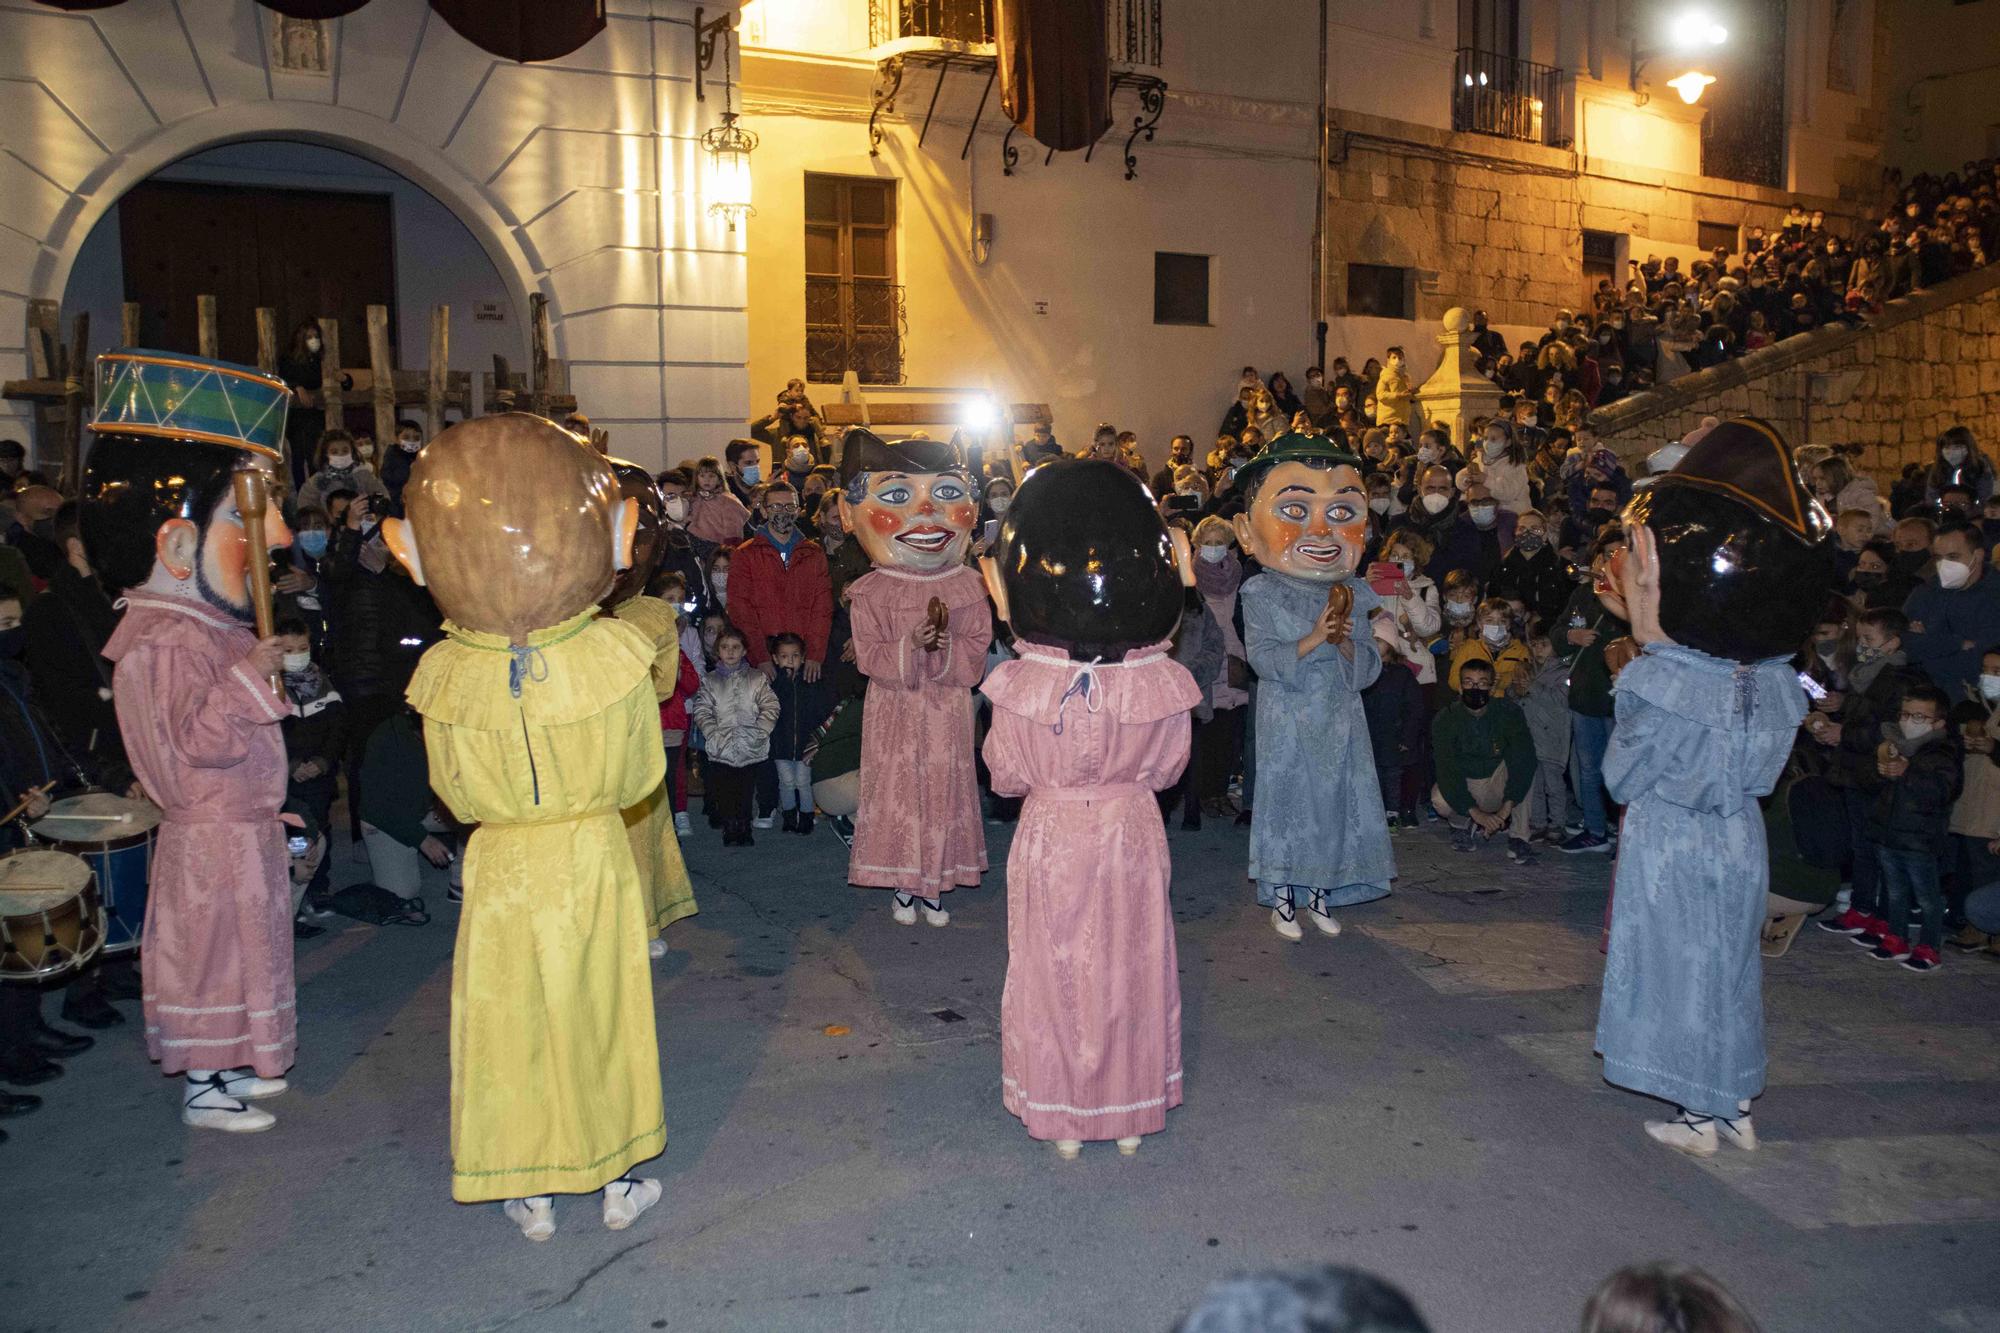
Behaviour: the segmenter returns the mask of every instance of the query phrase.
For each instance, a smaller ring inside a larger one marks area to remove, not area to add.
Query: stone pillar
[[[1470,314],[1463,308],[1454,307],[1445,312],[1442,322],[1443,332],[1436,336],[1443,352],[1439,365],[1416,394],[1422,426],[1445,429],[1462,453],[1471,445],[1470,424],[1473,417],[1494,415],[1498,410],[1502,393],[1498,386],[1477,371]]]

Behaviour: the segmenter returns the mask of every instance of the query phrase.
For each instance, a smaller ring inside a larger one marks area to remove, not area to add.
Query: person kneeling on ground
[[[1526,800],[1536,772],[1536,754],[1526,718],[1517,702],[1494,696],[1495,672],[1491,663],[1469,659],[1460,665],[1459,699],[1441,711],[1432,723],[1437,782],[1432,791],[1432,806],[1448,821],[1466,820],[1455,832],[1454,847],[1461,852],[1474,850],[1481,840],[1506,829],[1509,859],[1529,865],[1536,857],[1528,842],[1529,810]]]

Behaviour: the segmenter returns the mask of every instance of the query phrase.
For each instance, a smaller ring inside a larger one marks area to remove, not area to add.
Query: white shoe
[[[1139,1149],[1141,1142],[1141,1136],[1134,1135],[1117,1140],[1117,1147],[1120,1154],[1128,1157],[1135,1156]]]
[[[932,906],[932,900],[918,899],[918,904],[922,909],[924,918],[928,925],[939,928],[947,926],[950,921],[950,912],[942,907],[941,900],[937,900],[938,906]]]
[[[1720,1141],[1729,1143],[1746,1151],[1756,1151],[1758,1142],[1751,1114],[1751,1102],[1746,1098],[1738,1103],[1739,1115],[1735,1119],[1717,1118],[1715,1124]]]
[[[531,1198],[506,1200],[503,1204],[503,1213],[517,1225],[528,1240],[538,1243],[547,1241],[555,1234],[556,1226],[552,1213],[552,1196],[536,1196]]]
[[[649,941],[648,948],[649,959],[658,960],[666,956],[668,949],[663,938],[656,937]]]
[[[1059,1158],[1066,1161],[1073,1161],[1078,1159],[1080,1155],[1082,1144],[1080,1140],[1067,1139],[1054,1141]]]
[[[686,811],[681,811],[674,814],[673,823],[677,836],[684,838],[691,836],[692,830],[691,822]]]
[[[274,1116],[222,1091],[222,1075],[214,1073],[205,1079],[184,1081],[183,1123],[189,1127],[215,1129],[235,1133],[251,1133],[268,1129],[276,1123]]]
[[[892,917],[897,923],[903,925],[914,925],[916,921],[916,899],[899,892],[893,895]]]
[[[752,819],[751,825],[754,830],[767,831],[775,827],[776,821],[773,816],[765,816]]]
[[[1336,937],[1341,933],[1341,927],[1325,905],[1323,894],[1316,892],[1310,898],[1308,915],[1315,927],[1325,936]]]
[[[662,1187],[658,1179],[625,1177],[605,1185],[603,1192],[602,1214],[605,1227],[612,1230],[625,1230],[646,1210],[658,1202],[662,1194]]]
[[[221,1071],[220,1076],[223,1091],[225,1095],[244,1101],[252,1101],[276,1096],[288,1091],[289,1085],[284,1078],[267,1079],[259,1077],[248,1066],[236,1069]]]
[[[1274,928],[1281,936],[1289,941],[1297,942],[1303,938],[1303,931],[1297,920],[1294,900],[1289,890],[1272,912],[1272,923]]]
[[[1671,1121],[1648,1121],[1645,1125],[1646,1133],[1657,1142],[1686,1154],[1701,1158],[1712,1157],[1718,1151],[1718,1138],[1715,1120],[1709,1117],[1693,1115],[1683,1110]]]

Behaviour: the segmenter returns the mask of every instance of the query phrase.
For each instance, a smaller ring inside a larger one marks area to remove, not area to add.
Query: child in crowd
[[[688,736],[691,725],[689,706],[703,679],[696,665],[700,652],[691,654],[684,648],[679,659],[677,679],[672,694],[660,703],[659,709],[666,760],[666,780],[676,834],[684,839],[690,834],[691,828],[687,810],[688,799],[687,762]],[[684,644],[688,629],[684,624],[682,632]]]
[[[689,712],[701,732],[707,756],[707,802],[712,820],[721,822],[725,846],[751,846],[750,810],[755,768],[768,757],[780,710],[779,699],[762,673],[748,665],[746,640],[740,630],[727,626],[717,636],[715,665],[693,697]]]
[[[1537,763],[1536,779],[1529,795],[1530,840],[1556,841],[1561,839],[1572,804],[1564,777],[1571,746],[1571,720],[1568,706],[1569,665],[1556,654],[1547,623],[1537,620],[1530,623],[1526,642],[1533,668],[1523,708],[1535,747]]]
[[[659,579],[659,596],[675,608],[679,616],[679,637],[682,661],[691,663],[699,679],[707,667],[702,625],[691,613],[693,609],[685,574],[669,572]]]
[[[833,710],[832,678],[825,676],[809,682],[804,675],[805,643],[800,635],[788,632],[772,637],[770,651],[774,671],[770,684],[780,704],[776,727],[771,736],[770,756],[777,772],[782,828],[784,832],[811,835],[815,823],[810,754],[816,732]]]
[[[1477,633],[1467,635],[1452,651],[1447,686],[1454,692],[1459,692],[1462,668],[1467,662],[1481,661],[1491,666],[1496,679],[1495,690],[1502,697],[1516,699],[1526,694],[1533,672],[1533,666],[1527,648],[1515,637],[1512,607],[1502,599],[1490,598],[1479,605]]]
[[[1879,786],[1870,819],[1870,835],[1875,844],[1887,932],[1880,936],[1870,956],[1881,961],[1895,961],[1918,973],[1937,970],[1944,918],[1938,849],[1944,845],[1949,813],[1962,788],[1962,763],[1954,737],[1945,722],[1948,703],[1945,694],[1932,685],[1915,685],[1905,691],[1896,725],[1884,725],[1875,763]],[[1912,904],[1922,913],[1917,932],[1912,930]],[[1873,932],[1864,932],[1856,941],[1876,940]]]
[[[1406,655],[1393,623],[1378,614],[1372,621],[1382,660],[1381,675],[1361,692],[1387,823],[1391,830],[1417,827],[1419,820],[1410,780],[1412,768],[1421,769],[1425,754],[1426,721],[1429,715],[1415,662]],[[1419,648],[1420,659],[1428,663],[1429,651]]]
[[[287,617],[278,621],[275,631],[282,640],[285,690],[298,712],[281,723],[285,740],[288,780],[286,801],[308,812],[316,830],[329,829],[339,761],[348,748],[346,708],[341,696],[312,657],[308,624],[301,618]],[[303,904],[295,903],[295,916],[323,916],[330,881],[331,857],[322,857],[304,891]]]

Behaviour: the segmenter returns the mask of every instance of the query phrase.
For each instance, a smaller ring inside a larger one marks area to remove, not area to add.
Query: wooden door
[[[119,202],[125,300],[141,305],[144,346],[191,353],[197,351],[196,296],[215,295],[222,359],[254,365],[256,353],[255,309],[266,305],[278,311],[281,356],[287,351],[291,329],[300,321],[329,315],[340,320],[343,359],[350,366],[366,362],[366,306],[388,305],[392,351],[397,331],[391,198],[387,195],[280,189],[154,180],[137,185]]]

